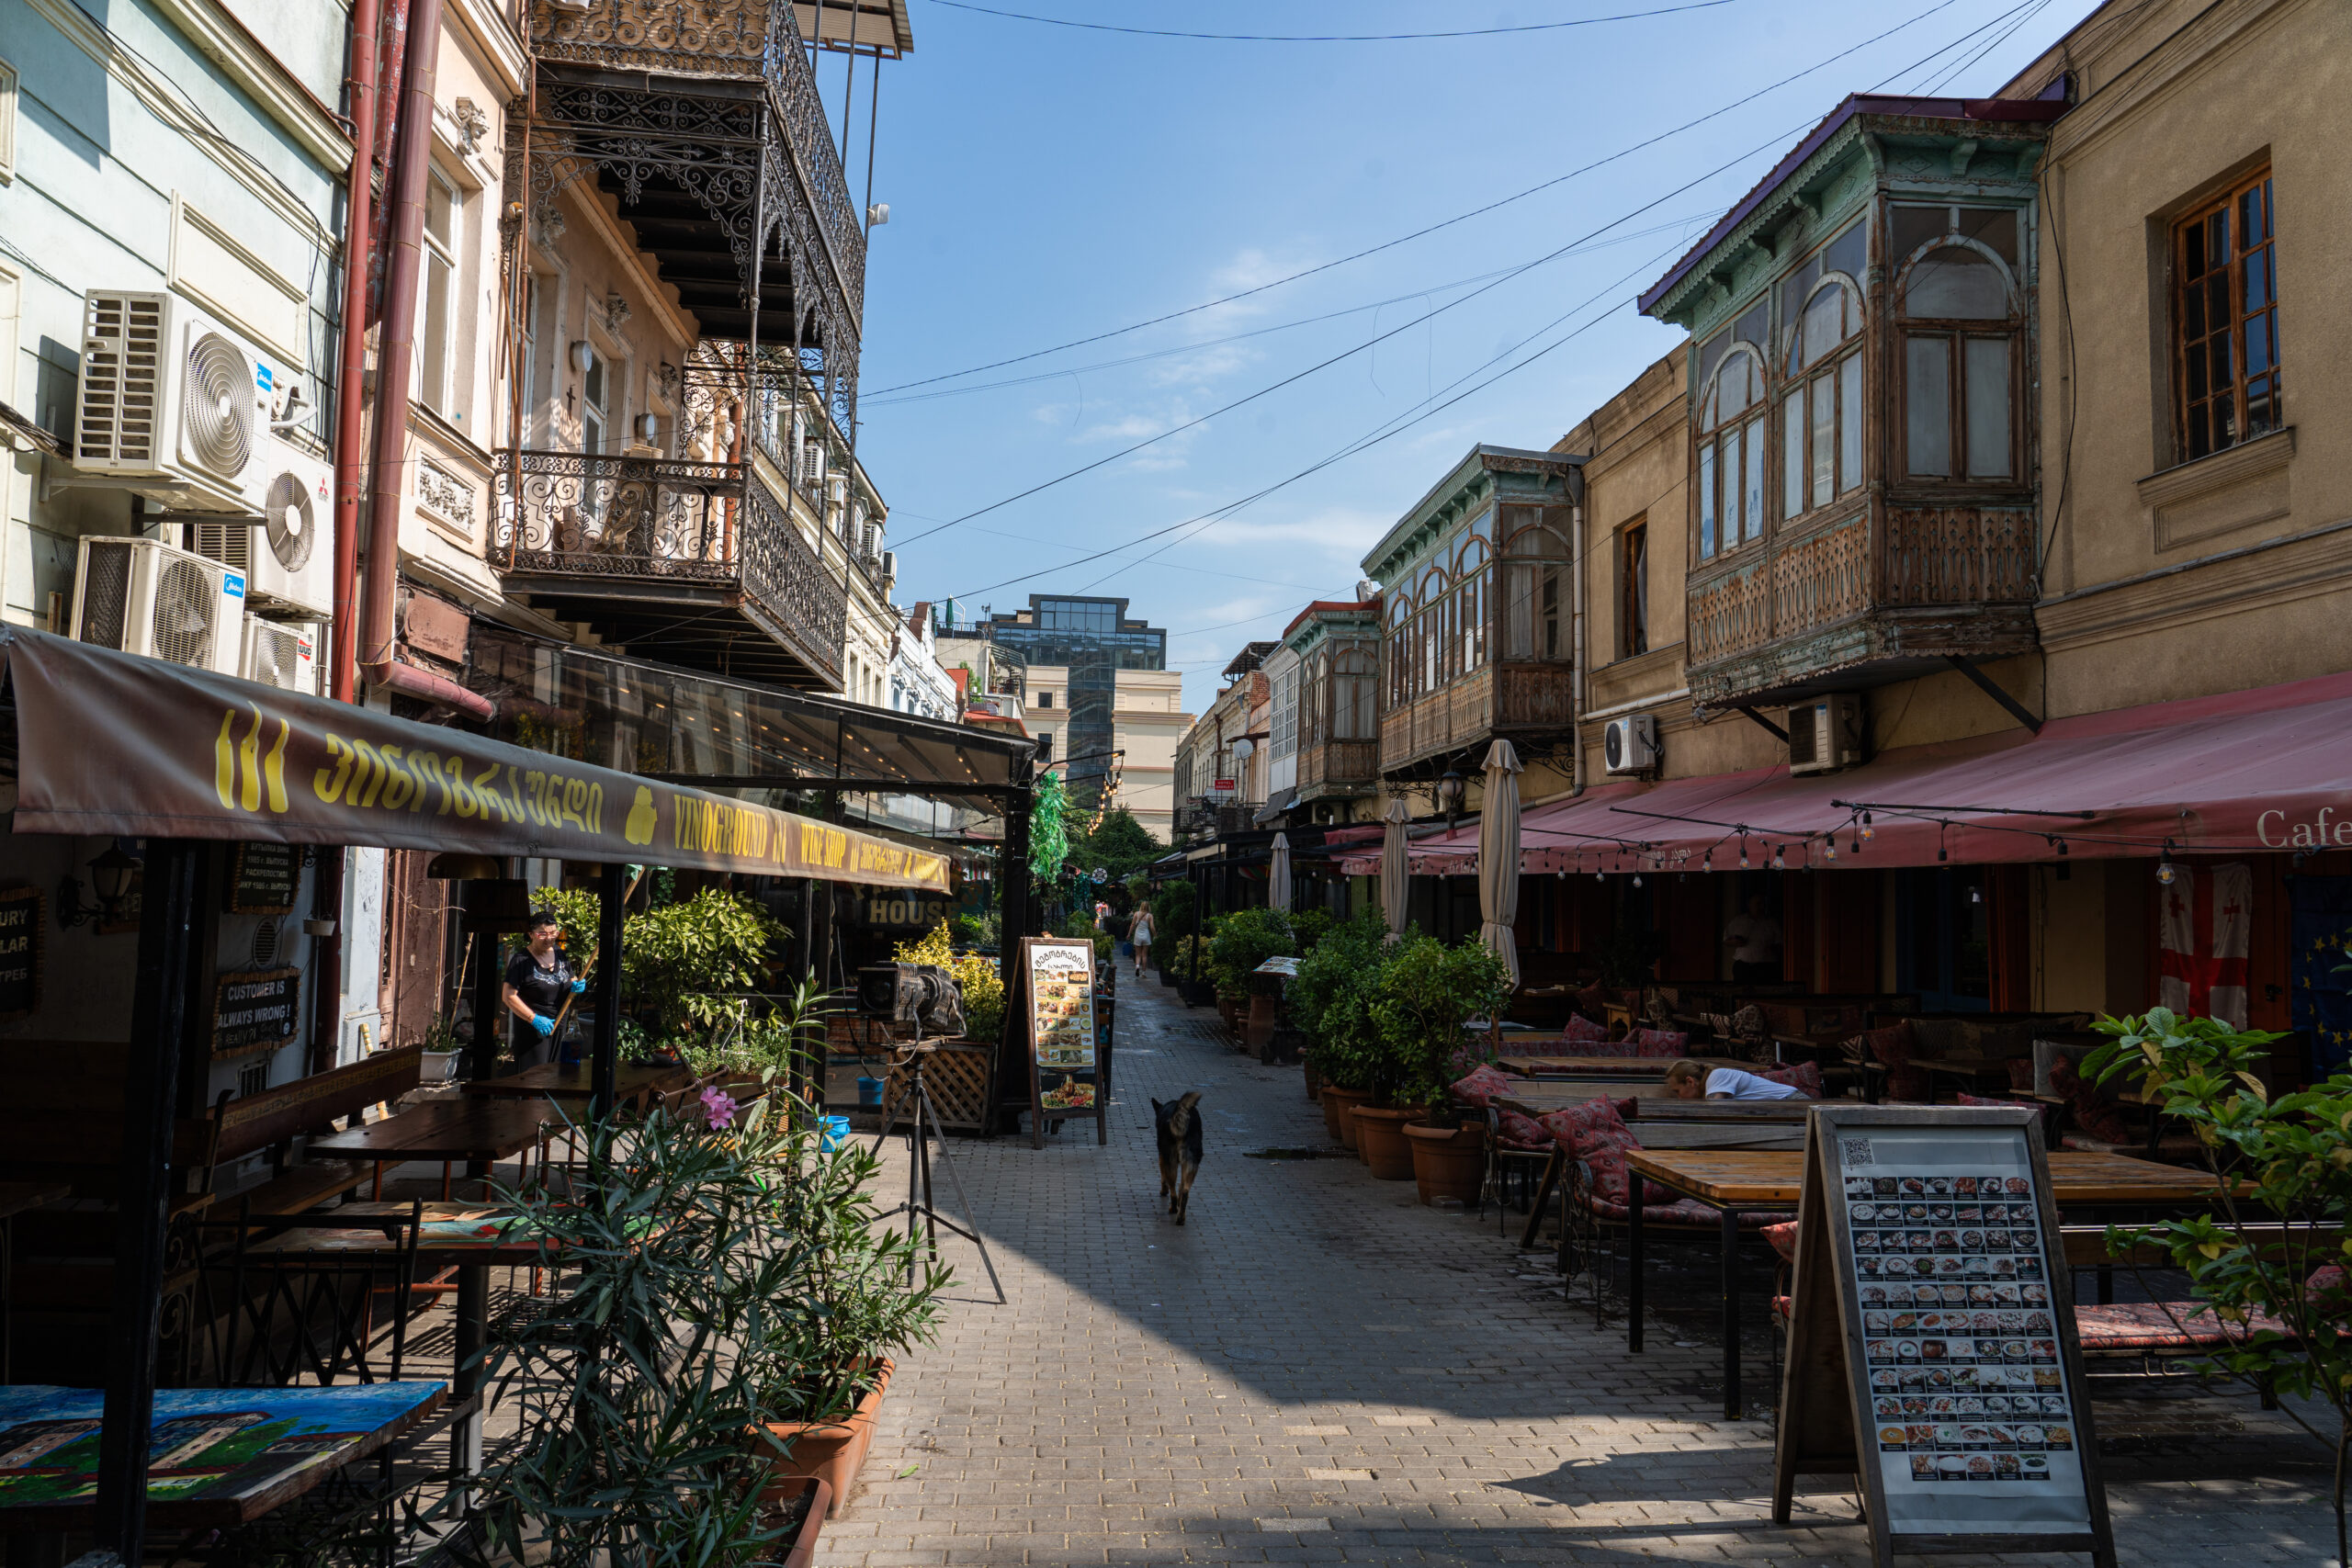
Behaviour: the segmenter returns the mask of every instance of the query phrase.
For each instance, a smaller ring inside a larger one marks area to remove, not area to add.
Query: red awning
[[[2168,843],[2180,854],[2352,847],[2352,675],[2332,675],[2278,686],[2053,720],[2037,736],[2021,731],[1890,751],[1861,768],[1829,775],[1792,778],[1785,766],[1647,784],[1613,783],[1528,812],[1522,821],[1522,871],[1736,868],[1744,846],[1753,866],[1770,865],[1777,852],[1789,868],[2044,861],[2056,858],[2157,857]],[[1455,833],[1413,845],[1411,869],[1423,874],[1472,874],[1477,848],[1476,825],[1468,824]],[[1350,858],[1350,873],[1376,874],[1377,856]]]

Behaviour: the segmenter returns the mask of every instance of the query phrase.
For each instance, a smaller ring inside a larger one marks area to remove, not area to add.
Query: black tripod
[[[910,1068],[905,1099],[913,1106],[910,1130],[910,1188],[908,1200],[880,1218],[886,1221],[904,1213],[910,1216],[910,1237],[918,1220],[925,1226],[928,1252],[937,1257],[937,1230],[942,1226],[975,1243],[1001,1304],[1009,1302],[982,1238],[976,1233],[941,1215],[933,1201],[931,1168],[930,1136],[939,1137],[939,1162],[946,1171],[962,1211],[968,1216],[972,1210],[948,1156],[944,1129],[928,1095],[923,1074],[926,1060],[938,1047],[919,1040],[902,1049],[894,1066]],[[874,1147],[877,1155],[897,1117],[888,1112]],[[911,1283],[915,1260],[910,1252],[907,1265]]]

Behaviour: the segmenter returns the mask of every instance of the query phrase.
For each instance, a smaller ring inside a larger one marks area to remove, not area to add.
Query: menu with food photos
[[[1031,1064],[1033,1127],[1039,1135],[1047,1122],[1073,1117],[1095,1117],[1099,1131],[1106,1137],[1105,1108],[1101,1102],[1100,1043],[1097,1039],[1094,976],[1094,946],[1085,939],[1024,938],[1021,959],[1025,970]]]
[[[2041,1151],[2026,1111],[1830,1107],[1815,1116],[1793,1302],[1788,1410],[1799,1426],[1830,1427],[1834,1393],[1797,1393],[1801,1352],[1817,1371],[1841,1363],[1853,1417],[1849,1431],[1799,1433],[1781,1441],[1784,1488],[1790,1470],[1853,1470],[1866,1483],[1874,1540],[1960,1536],[1990,1538],[2096,1540],[2107,1536],[2064,1260]]]

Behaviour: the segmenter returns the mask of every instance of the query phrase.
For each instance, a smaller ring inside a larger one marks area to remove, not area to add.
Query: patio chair
[[[249,1202],[241,1203],[236,1220],[202,1222],[198,1237],[225,1244],[200,1269],[195,1300],[219,1386],[278,1386],[310,1380],[323,1387],[347,1377],[362,1382],[401,1380],[408,1323],[417,1296],[416,1262],[424,1201],[416,1199],[406,1215],[340,1216],[333,1211],[289,1217],[255,1216]],[[380,1346],[377,1324],[379,1297],[390,1319],[388,1346]]]

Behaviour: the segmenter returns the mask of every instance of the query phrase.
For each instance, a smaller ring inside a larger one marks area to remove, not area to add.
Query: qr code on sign
[[[1850,1136],[1839,1139],[1841,1162],[1846,1167],[1870,1166],[1875,1164],[1872,1141],[1867,1137]]]

